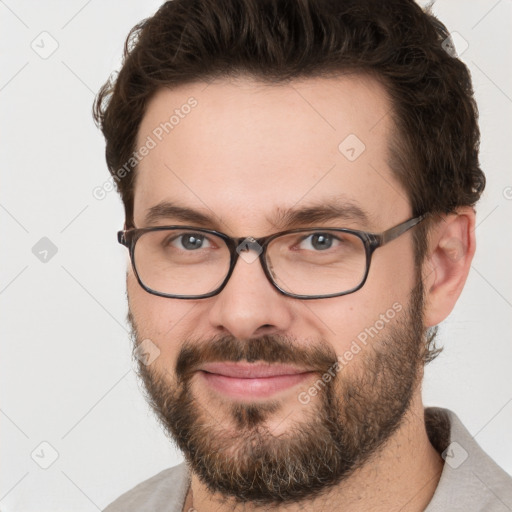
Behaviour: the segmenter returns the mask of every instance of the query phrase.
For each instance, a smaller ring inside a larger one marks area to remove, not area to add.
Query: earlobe
[[[472,207],[458,208],[456,213],[443,216],[430,230],[427,253],[423,267],[423,275],[425,298],[425,308],[424,313],[425,327],[431,327],[438,324],[446,318],[452,310],[461,293],[467,278],[476,247],[475,234],[475,213]]]

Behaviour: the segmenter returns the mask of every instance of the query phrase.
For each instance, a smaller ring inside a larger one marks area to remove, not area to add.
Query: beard
[[[423,282],[418,278],[407,306],[362,350],[327,382],[322,381],[314,400],[306,404],[297,401],[292,412],[299,412],[300,419],[292,421],[285,431],[276,436],[266,422],[270,417],[284,422],[283,403],[279,399],[254,402],[223,401],[219,407],[213,400],[203,400],[194,393],[194,374],[203,363],[216,361],[281,363],[316,369],[319,379],[337,364],[338,358],[332,347],[323,340],[301,345],[286,337],[271,335],[241,341],[231,336],[224,336],[206,341],[188,339],[182,343],[173,372],[138,361],[138,373],[146,389],[147,399],[168,434],[182,452],[190,468],[211,493],[219,493],[225,499],[231,498],[237,503],[248,502],[262,506],[297,503],[320,496],[345,480],[377,453],[400,426],[410,406],[413,394],[420,381],[425,352],[423,317]],[[134,317],[128,312],[135,347],[144,339],[139,335]]]

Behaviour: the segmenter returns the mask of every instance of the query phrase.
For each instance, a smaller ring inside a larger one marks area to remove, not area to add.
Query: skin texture
[[[139,286],[130,268],[127,279],[130,314],[136,344],[147,338],[161,351],[151,365],[139,367],[150,399],[194,470],[185,510],[192,506],[202,512],[217,510],[327,510],[343,504],[343,510],[423,510],[433,496],[442,468],[442,460],[429,442],[425,430],[421,397],[423,329],[438,324],[450,313],[464,285],[475,247],[473,209],[465,208],[437,220],[430,237],[428,255],[419,275],[416,268],[410,231],[374,253],[366,286],[351,295],[307,302],[282,295],[267,281],[258,260],[250,263],[240,259],[226,287],[218,296],[197,300],[177,300],[150,295]],[[355,203],[368,212],[368,223],[353,219],[322,221],[323,227],[343,227],[381,232],[413,216],[406,192],[394,178],[388,164],[387,143],[394,135],[389,102],[382,86],[370,78],[352,75],[292,82],[285,85],[264,85],[248,78],[196,83],[170,90],[162,89],[152,99],[139,129],[138,146],[193,95],[198,105],[152,148],[137,169],[134,209],[135,226],[190,224],[171,217],[146,223],[148,209],[165,200],[211,215],[212,222],[204,226],[237,237],[268,235],[283,229],[268,217],[276,211],[334,201]],[[193,362],[235,360],[249,355],[267,362],[292,361],[299,366],[313,365],[317,373],[299,385],[275,394],[269,399],[234,401],[208,388]],[[402,309],[349,360],[334,379],[303,405],[298,399],[299,393],[307,390],[336,359],[348,352],[357,336],[388,312],[397,303]],[[349,134],[355,134],[367,147],[355,161],[349,161],[337,148]],[[333,476],[318,467],[318,461],[325,460],[335,468]],[[277,477],[273,470],[282,462],[290,479]]]

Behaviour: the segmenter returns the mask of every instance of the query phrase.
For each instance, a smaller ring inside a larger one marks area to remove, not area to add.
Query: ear
[[[443,215],[430,229],[428,239],[428,247],[422,270],[425,294],[425,303],[424,318],[426,327],[432,327],[442,322],[450,313],[459,297],[467,278],[476,247],[475,230],[475,210],[471,207],[457,208],[454,214]]]

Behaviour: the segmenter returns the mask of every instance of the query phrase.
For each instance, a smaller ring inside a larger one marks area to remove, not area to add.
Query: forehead
[[[394,178],[388,165],[388,143],[393,131],[390,102],[382,85],[368,77],[352,74],[330,78],[319,78],[269,85],[247,78],[217,80],[211,83],[197,82],[170,89],[160,89],[150,101],[139,129],[136,146],[139,154],[144,146],[148,148],[138,164],[134,204],[135,224],[142,227],[147,212],[156,205],[166,201],[196,210],[217,218],[225,230],[249,232],[254,235],[265,234],[273,212],[336,201],[360,205],[372,219],[406,216],[410,210],[405,191]]]

